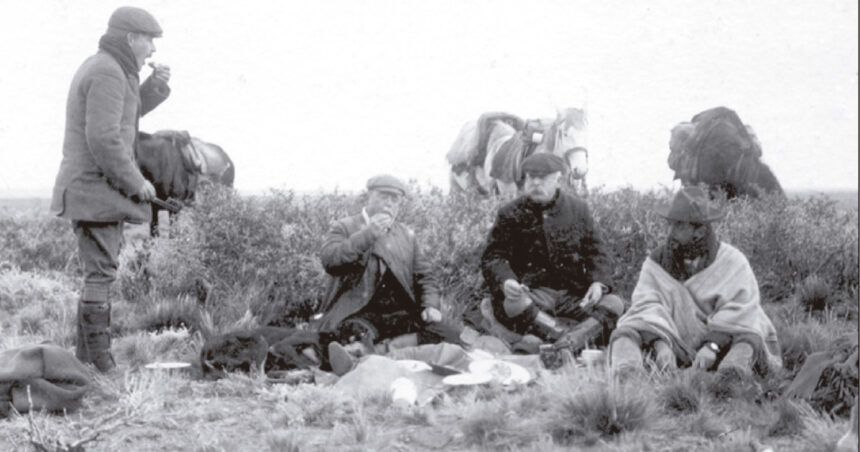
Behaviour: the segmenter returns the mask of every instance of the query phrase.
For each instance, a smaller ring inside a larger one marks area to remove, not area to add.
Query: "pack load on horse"
[[[696,114],[690,122],[681,122],[672,129],[669,143],[670,153],[668,160],[669,167],[675,171],[674,179],[680,179],[684,186],[703,183],[709,186],[711,190],[722,189],[729,198],[745,195],[756,197],[763,192],[784,194],[780,184],[768,166],[761,161],[762,153],[761,146],[752,128],[742,123],[736,112],[725,107],[716,107]]]
[[[477,121],[470,121],[464,125],[446,156],[447,161],[451,166],[451,191],[466,191],[474,189],[483,194],[498,193],[508,195],[515,195],[523,180],[520,165],[525,158],[534,153],[551,152],[563,158],[568,165],[567,184],[581,195],[587,195],[585,178],[588,168],[588,154],[586,142],[587,120],[583,109],[569,108],[559,111],[556,119],[542,119],[524,120],[512,114],[501,112],[492,112],[481,115]]]
[[[232,187],[235,176],[235,168],[233,162],[220,146],[192,137],[187,131],[163,130],[153,134],[138,132],[138,144],[136,150],[136,159],[143,175],[155,187],[158,200],[152,203],[153,214],[150,231],[153,236],[157,233],[158,223],[158,211],[167,210],[172,214],[192,200],[199,184],[214,183]]]

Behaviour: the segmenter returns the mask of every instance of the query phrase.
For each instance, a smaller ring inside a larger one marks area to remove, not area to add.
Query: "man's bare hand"
[[[169,82],[171,75],[171,71],[169,66],[167,65],[151,62],[147,63],[153,70],[152,76],[156,79],[166,84]]]
[[[503,290],[506,298],[510,299],[515,300],[519,299],[523,293],[523,286],[514,279],[507,279],[503,284]]]
[[[582,304],[581,303],[582,308],[589,308],[597,304],[603,295],[603,285],[598,282],[593,282],[590,286],[584,297]]]
[[[693,367],[697,369],[702,369],[706,370],[712,367],[716,359],[716,353],[712,350],[705,346],[698,351],[694,360]]]
[[[137,199],[142,202],[151,202],[156,196],[156,191],[154,187],[150,181],[144,180],[143,184],[136,195]]]
[[[389,215],[385,213],[379,213],[374,215],[370,218],[370,222],[369,226],[375,238],[379,238],[385,235],[390,229],[393,223],[393,218]]]
[[[423,310],[421,316],[422,320],[426,323],[434,323],[442,321],[442,313],[437,309],[432,307],[428,307]]]

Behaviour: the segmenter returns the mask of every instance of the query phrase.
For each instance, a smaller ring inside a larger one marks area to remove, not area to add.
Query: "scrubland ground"
[[[322,295],[326,277],[316,255],[330,220],[358,211],[362,199],[339,193],[304,196],[278,191],[252,198],[216,188],[201,194],[197,207],[186,209],[158,239],[147,239],[138,226],[127,235],[113,307],[113,351],[120,367],[109,375],[94,375],[94,386],[80,410],[65,414],[15,414],[0,422],[0,450],[77,450],[130,450],[280,450],[482,450],[743,451],[756,441],[780,451],[829,451],[848,426],[847,415],[858,389],[857,363],[847,358],[857,350],[858,272],[858,215],[856,201],[838,203],[823,195],[724,202],[728,217],[718,225],[718,236],[746,253],[758,278],[765,308],[779,332],[785,368],[781,373],[749,378],[685,370],[671,375],[637,375],[623,382],[611,382],[602,369],[571,368],[543,373],[528,386],[451,388],[426,407],[395,406],[384,393],[355,398],[334,392],[329,385],[274,385],[262,375],[235,374],[217,381],[199,380],[199,365],[186,375],[147,371],[142,365],[159,360],[197,361],[205,337],[260,325],[293,325],[313,313]],[[67,222],[50,217],[43,207],[0,206],[0,350],[49,340],[72,350],[75,312],[81,277],[74,238]],[[477,304],[486,294],[477,266],[482,244],[500,201],[473,197],[449,197],[415,188],[400,218],[415,229],[436,269],[445,298],[444,315],[478,328]],[[669,191],[594,190],[588,199],[614,262],[614,284],[628,300],[644,257],[664,238],[664,224],[652,209],[669,200]],[[786,400],[780,397],[809,354],[826,350],[843,361],[826,370],[815,392],[807,400]]]

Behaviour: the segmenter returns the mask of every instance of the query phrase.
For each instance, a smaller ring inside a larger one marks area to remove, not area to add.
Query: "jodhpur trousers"
[[[80,260],[84,271],[84,287],[81,298],[83,301],[104,303],[110,301],[109,292],[110,287],[115,280],[118,266],[118,258],[123,239],[123,222],[103,222],[73,221],[72,226],[78,240]]]

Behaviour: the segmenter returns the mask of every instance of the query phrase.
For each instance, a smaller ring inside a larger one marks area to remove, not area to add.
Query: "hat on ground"
[[[111,16],[107,27],[124,31],[145,34],[154,37],[161,37],[163,31],[153,15],[143,9],[129,6],[124,6],[115,10]]]
[[[718,207],[712,206],[706,192],[701,187],[686,187],[677,192],[670,205],[662,208],[657,208],[657,213],[666,219],[693,223],[707,223],[719,220],[723,218],[725,214]]]
[[[522,173],[541,177],[554,172],[564,172],[567,167],[566,162],[560,157],[551,153],[542,152],[531,155],[522,161]]]
[[[406,192],[406,185],[396,177],[386,174],[371,177],[367,183],[367,190],[377,190],[394,193],[403,196]]]

